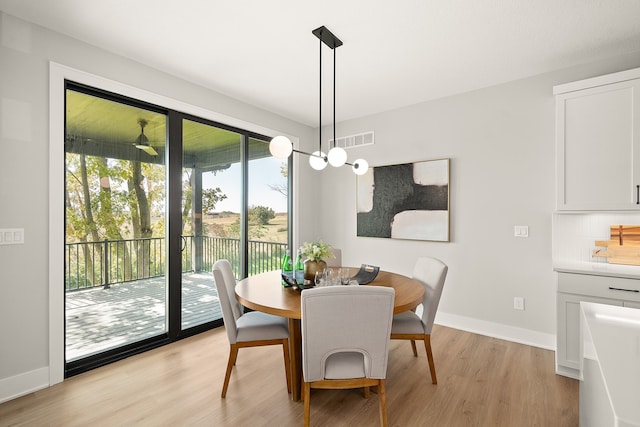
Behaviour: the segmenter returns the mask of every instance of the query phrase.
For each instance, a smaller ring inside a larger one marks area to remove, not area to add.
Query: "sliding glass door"
[[[68,363],[167,333],[167,287],[164,271],[166,263],[165,238],[165,191],[166,171],[164,154],[168,116],[162,112],[86,93],[79,88],[69,88],[66,92],[66,135],[65,145],[66,197],[65,222],[66,359]]]
[[[238,276],[241,254],[240,242],[241,220],[243,210],[242,189],[242,167],[241,156],[244,137],[240,133],[215,126],[207,122],[183,119],[182,124],[183,139],[182,174],[183,178],[182,195],[182,312],[181,327],[185,329],[223,318],[214,283],[212,272],[213,263],[220,258],[229,259]]]
[[[274,158],[270,155],[266,141],[201,120],[183,119],[182,124],[183,139],[182,236],[182,329],[221,319],[221,311],[216,292],[213,288],[212,266],[215,261],[222,258],[230,260],[236,279],[278,268],[287,243],[288,231],[288,164]]]
[[[288,241],[289,208],[289,165],[270,156],[266,137],[211,121],[67,82],[65,130],[65,358],[67,376],[222,324],[220,304],[211,272],[216,259],[226,258],[231,262],[237,279],[277,268]]]

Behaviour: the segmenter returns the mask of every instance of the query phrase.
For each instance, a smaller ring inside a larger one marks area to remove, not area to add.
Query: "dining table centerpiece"
[[[304,264],[304,279],[313,281],[317,272],[325,271],[324,270],[327,266],[324,259],[333,257],[333,253],[331,251],[331,246],[321,241],[314,242],[305,242],[300,248],[300,254],[306,257]]]

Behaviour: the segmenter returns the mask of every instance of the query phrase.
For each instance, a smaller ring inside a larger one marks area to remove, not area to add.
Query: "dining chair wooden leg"
[[[379,382],[378,391],[379,396],[380,414],[380,422],[382,427],[388,427],[387,414],[386,393],[385,384],[385,380],[381,379]]]
[[[310,423],[310,383],[304,382],[303,385],[304,412],[304,427],[308,427]]]
[[[426,334],[424,338],[425,348],[427,355],[432,381],[433,384],[437,384],[437,380],[435,368],[432,351],[430,339],[430,334]]]
[[[417,353],[417,349],[416,345],[415,340],[411,340],[411,344],[413,353],[416,358],[418,354]]]
[[[289,340],[285,339],[282,344],[283,348],[284,361],[285,365],[286,380],[287,388],[289,395],[291,392],[291,368],[290,361],[289,344]]]
[[[238,348],[236,344],[230,344],[230,350],[228,362],[224,381],[221,396],[223,398],[225,398],[232,369],[235,364],[237,358]]]

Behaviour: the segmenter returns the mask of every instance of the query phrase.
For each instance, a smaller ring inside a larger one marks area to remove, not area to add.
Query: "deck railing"
[[[69,291],[97,287],[108,287],[113,284],[164,276],[166,269],[166,238],[141,238],[143,239],[107,240],[100,242],[88,242],[70,243],[65,245],[65,289]],[[209,271],[217,259],[226,258],[232,263],[235,275],[239,278],[240,252],[240,239],[203,236],[182,236],[182,273]],[[286,243],[248,240],[248,276],[278,268],[286,247]]]

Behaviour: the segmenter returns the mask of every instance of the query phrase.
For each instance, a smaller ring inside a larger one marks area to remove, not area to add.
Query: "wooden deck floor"
[[[166,327],[166,285],[163,277],[114,285],[107,289],[97,288],[67,293],[65,305],[66,327],[66,360],[71,361],[126,344],[134,342],[163,333]],[[182,284],[182,321],[183,329],[221,318],[221,310],[212,275],[208,273],[193,273],[183,275]]]

